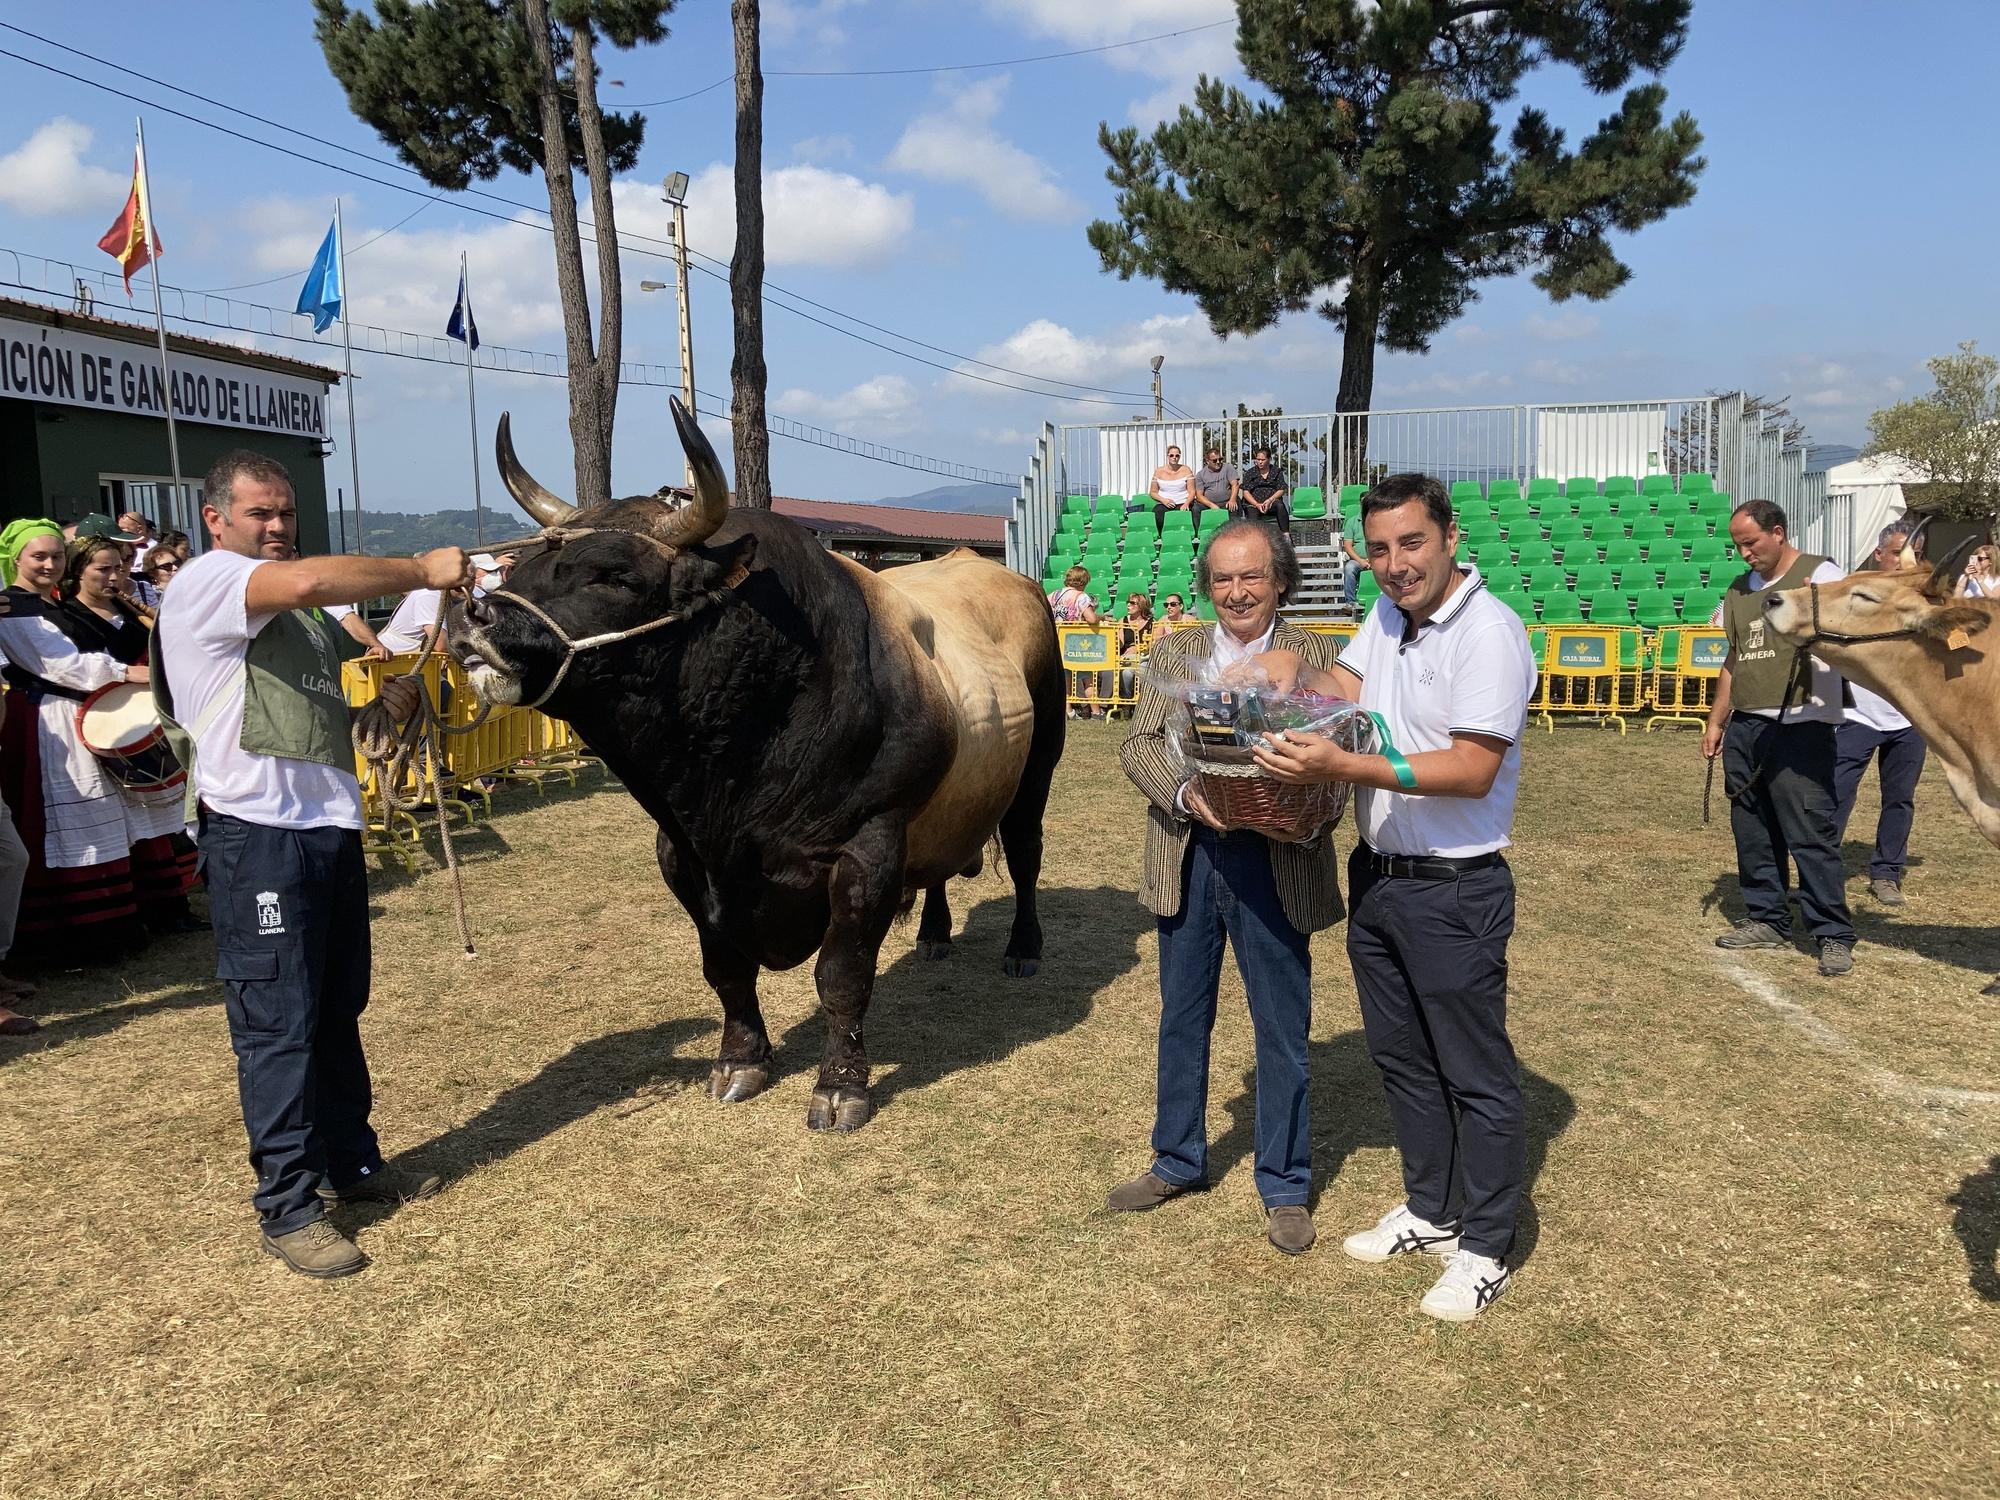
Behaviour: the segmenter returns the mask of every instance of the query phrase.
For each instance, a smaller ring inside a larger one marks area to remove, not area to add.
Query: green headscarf
[[[30,541],[45,535],[62,538],[62,528],[50,518],[24,518],[8,523],[0,532],[0,582],[12,587],[16,579],[16,564],[19,554]]]

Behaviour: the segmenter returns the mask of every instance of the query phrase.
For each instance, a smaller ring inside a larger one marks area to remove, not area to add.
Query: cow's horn
[[[1950,597],[1960,579],[1969,554],[1982,540],[1981,532],[1975,531],[1964,539],[1940,560],[1925,588],[1925,592],[1934,598],[1941,600]]]
[[[1921,560],[1921,544],[1933,517],[1927,513],[1906,536],[1904,545],[1899,557],[1899,565],[1906,568],[1916,566]]]
[[[667,544],[679,548],[695,547],[712,535],[725,520],[729,502],[727,485],[717,455],[693,415],[678,397],[670,397],[670,408],[693,474],[693,499],[674,519],[660,539]]]
[[[525,512],[545,527],[562,526],[577,514],[577,507],[566,502],[539,484],[518,461],[511,439],[510,413],[504,411],[499,420],[496,436],[496,453],[499,470],[508,491]]]

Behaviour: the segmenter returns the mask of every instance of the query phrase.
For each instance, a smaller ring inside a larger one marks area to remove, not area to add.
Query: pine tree
[[[622,341],[622,296],[611,188],[613,174],[633,169],[644,135],[642,115],[601,112],[597,98],[598,44],[624,49],[664,40],[675,0],[375,0],[373,19],[338,0],[316,0],[316,37],[353,110],[434,186],[457,191],[507,170],[542,173],[550,206],[569,367],[570,420],[578,505],[602,504],[610,498],[610,459]],[[573,175],[581,169],[589,186],[599,285],[599,307],[594,338]]]
[[[1609,297],[1632,274],[1611,249],[1610,232],[1635,230],[1693,199],[1701,134],[1687,113],[1663,123],[1665,88],[1643,83],[1573,151],[1542,110],[1524,107],[1503,147],[1494,113],[1542,63],[1569,64],[1600,95],[1623,87],[1635,71],[1659,72],[1682,48],[1691,0],[1239,0],[1239,60],[1268,96],[1255,98],[1203,76],[1193,106],[1143,139],[1136,129],[1100,127],[1119,218],[1093,223],[1087,232],[1106,269],[1192,294],[1218,334],[1254,332],[1311,305],[1345,332],[1336,409],[1363,413],[1371,403],[1376,345],[1419,353],[1476,298],[1481,279],[1524,271],[1554,300]],[[1352,452],[1340,455],[1341,478],[1366,474],[1365,424]]]

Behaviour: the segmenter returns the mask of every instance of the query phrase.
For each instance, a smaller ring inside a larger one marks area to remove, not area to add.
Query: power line
[[[230,113],[353,157],[364,162],[421,177],[421,173],[406,164],[387,160],[269,118],[86,51],[51,39],[14,24],[0,21],[0,28],[17,33],[100,65],[173,91]],[[770,297],[769,293],[775,292],[817,308],[822,311],[902,342],[949,356],[953,359],[1042,384],[1132,399],[1133,404],[1141,404],[1150,398],[1142,393],[1067,381],[999,365],[906,335],[794,292],[767,279],[764,284],[766,298],[781,309],[802,316],[796,309]],[[76,82],[111,93],[132,102],[160,109],[178,118],[219,130],[237,139],[320,165],[336,172],[353,172],[352,168],[345,168],[293,150],[231,130],[212,121],[203,120],[101,83],[1,48],[0,54],[46,70]],[[547,217],[547,210],[469,185],[461,191],[525,212]],[[637,247],[648,244],[658,246],[671,253],[671,243],[652,237],[623,232],[618,235],[621,250],[629,247],[635,255],[652,253]],[[365,181],[403,192],[417,191],[404,185],[369,176],[365,173],[352,173]],[[509,216],[495,214],[455,200],[453,206],[465,211],[478,213],[507,222],[521,222]],[[689,254],[719,266],[727,264],[717,258],[691,249]],[[274,277],[261,282],[247,283],[237,290],[272,284],[286,278]],[[823,327],[847,337],[859,337],[847,329],[820,323]],[[873,346],[900,357],[915,358],[902,351],[877,344]],[[580,227],[592,231],[591,243],[595,243],[593,222],[579,217]],[[442,196],[442,192],[427,196],[427,203],[438,202]],[[536,228],[552,233],[548,226],[537,224]],[[669,258],[663,254],[656,254],[655,258]],[[1198,27],[1191,30],[1204,30],[1210,27]],[[1219,21],[1211,25],[1229,24]],[[1140,40],[1159,40],[1155,37]]]
[[[357,255],[388,235],[399,230],[443,198],[441,191],[396,223],[372,236],[347,252],[349,256]],[[259,288],[298,279],[304,272],[292,271],[258,281],[213,288],[181,289],[192,294],[205,295],[218,294],[232,291]]]

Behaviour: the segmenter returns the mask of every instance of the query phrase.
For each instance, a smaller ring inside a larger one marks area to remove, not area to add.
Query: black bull
[[[798,525],[764,510],[731,508],[714,451],[678,401],[673,412],[697,479],[685,505],[642,496],[579,512],[538,485],[515,460],[505,415],[498,426],[498,462],[511,494],[543,527],[502,589],[451,613],[449,643],[488,700],[535,704],[572,725],[657,823],[661,873],[697,927],[704,973],[726,1015],[709,1093],[725,1102],[751,1098],[770,1082],[771,1046],[755,989],[760,968],[789,969],[818,953],[814,979],[827,1022],[825,1052],[806,1121],[814,1129],[856,1129],[872,1115],[863,1025],[887,928],[924,891],[919,951],[943,958],[952,937],[945,881],[977,871],[996,832],[1017,894],[1004,972],[1033,975],[1043,948],[1036,908],[1045,805],[1065,736],[1063,679],[1052,618],[1034,583],[966,552],[876,575],[826,552]]]

